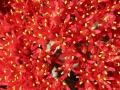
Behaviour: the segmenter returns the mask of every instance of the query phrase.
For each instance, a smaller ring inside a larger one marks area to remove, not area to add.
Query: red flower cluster
[[[120,90],[120,30],[120,0],[2,0],[0,7],[0,69],[0,88],[6,86],[6,90],[70,90],[70,88],[66,80],[66,79],[70,77],[70,72],[73,72],[77,79],[74,88],[81,90]],[[53,78],[52,68],[57,67],[56,72],[60,73],[59,75]]]

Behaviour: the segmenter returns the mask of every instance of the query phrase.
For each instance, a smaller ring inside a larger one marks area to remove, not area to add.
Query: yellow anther
[[[84,71],[80,69],[80,72],[82,72]]]
[[[99,74],[96,76],[99,78],[101,78],[101,75]]]
[[[47,86],[48,85],[51,83],[47,82]]]
[[[104,78],[102,78],[106,81],[108,79]]]
[[[98,66],[97,62],[96,64],[95,62],[94,66]]]
[[[65,74],[64,73],[64,71],[62,71],[61,75]]]
[[[56,34],[55,34],[57,38],[58,36],[57,32]]]
[[[89,83],[89,80],[85,81],[88,83]]]
[[[88,36],[86,36],[86,40],[88,40]]]
[[[104,66],[104,68],[109,68],[106,66]]]
[[[6,73],[6,70],[4,70],[4,73]]]
[[[77,5],[75,8],[76,9],[78,9]]]
[[[95,37],[95,34],[90,34],[94,37]]]
[[[117,81],[117,84],[120,84],[120,81]]]
[[[63,45],[66,45],[65,41],[64,43],[63,41]]]
[[[83,81],[79,82],[80,86],[83,82],[81,82]]]
[[[64,83],[63,81],[63,85],[66,85],[65,81]]]
[[[107,71],[103,72],[107,75],[108,74]]]
[[[85,15],[82,15],[82,18],[85,18]]]
[[[117,13],[120,14],[120,12]]]
[[[116,27],[112,27],[113,30],[117,30],[117,28]]]
[[[95,70],[96,69],[92,69],[93,73]]]
[[[67,4],[67,1],[64,1],[65,4]]]
[[[30,78],[33,78],[33,76],[30,76]]]
[[[86,73],[86,76],[88,76],[88,73]]]
[[[70,77],[70,73],[68,73],[69,78]]]
[[[102,86],[103,90],[105,87],[103,84]]]

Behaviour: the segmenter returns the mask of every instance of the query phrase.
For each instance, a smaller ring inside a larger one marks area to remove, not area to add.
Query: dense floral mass
[[[0,90],[120,90],[120,0],[1,0],[0,7]],[[55,72],[58,72],[58,76],[54,77],[52,71],[55,66],[56,68]]]

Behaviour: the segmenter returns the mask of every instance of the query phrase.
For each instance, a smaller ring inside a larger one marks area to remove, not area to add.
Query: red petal
[[[81,17],[77,11],[75,9],[75,15],[78,19],[78,21]]]
[[[110,71],[115,71],[115,68],[111,67],[108,67],[107,70]]]
[[[68,23],[70,19],[70,14],[68,14],[65,20],[65,23]]]
[[[61,54],[58,59],[62,59],[66,57],[68,55],[64,54]]]
[[[102,2],[110,2],[110,0],[100,0],[100,4]]]
[[[98,34],[102,32],[99,30],[94,30],[95,34]]]
[[[103,82],[107,89],[109,90],[113,90],[109,84],[105,82]]]
[[[90,16],[86,18],[86,22],[87,21],[91,20],[94,16],[95,15],[90,15]]]
[[[81,54],[77,53],[76,52],[75,56],[80,57],[81,57]]]
[[[85,89],[89,90],[93,90],[93,85],[89,82],[85,82]]]
[[[91,50],[92,55],[93,54],[96,54],[97,52],[97,47],[93,47]]]
[[[87,50],[85,43],[84,45],[83,43],[80,47],[82,52],[85,54],[86,54]]]

